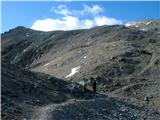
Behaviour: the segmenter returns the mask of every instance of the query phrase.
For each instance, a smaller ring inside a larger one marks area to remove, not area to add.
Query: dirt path
[[[147,66],[138,74],[141,75],[142,74],[151,67],[152,67],[155,62],[159,59],[159,56],[157,56],[154,54],[153,54],[151,59],[148,65],[149,66]]]
[[[37,108],[33,113],[31,120],[52,120],[51,112],[57,109],[62,106],[68,105],[68,104],[77,102],[82,101],[88,101],[86,100],[79,100],[75,99],[71,99],[67,101],[59,104],[51,104],[41,107],[37,107]]]

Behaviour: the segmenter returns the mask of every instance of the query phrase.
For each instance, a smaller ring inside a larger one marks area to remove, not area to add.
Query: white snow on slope
[[[137,21],[133,22],[129,22],[124,25],[127,27],[139,27],[140,24],[140,26],[143,25],[148,25],[152,23],[151,21],[145,22],[147,21],[141,21],[135,22]]]
[[[148,25],[152,22],[150,21],[145,24]]]
[[[125,26],[128,27],[134,27],[132,26],[136,27],[139,27],[137,23],[135,22],[129,22],[131,23],[126,23]]]
[[[47,64],[43,65],[44,67],[49,65],[51,63],[45,63]]]
[[[82,67],[78,66],[76,67],[71,69],[71,73],[68,75],[64,77],[67,78],[72,76],[76,73],[80,71],[78,70]]]
[[[84,56],[84,59],[88,58],[86,57],[88,56]]]

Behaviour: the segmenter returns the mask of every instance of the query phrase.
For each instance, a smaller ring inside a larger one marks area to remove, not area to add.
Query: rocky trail
[[[115,97],[110,97],[103,94],[104,95],[96,95],[91,99],[86,100],[72,99],[62,103],[58,104],[52,104],[40,107],[37,108],[33,113],[32,120],[80,120],[106,120],[126,120],[130,119],[137,120],[158,120],[160,116],[160,114],[158,111],[153,108],[151,108],[145,107],[143,103],[132,101],[129,102],[124,99]]]

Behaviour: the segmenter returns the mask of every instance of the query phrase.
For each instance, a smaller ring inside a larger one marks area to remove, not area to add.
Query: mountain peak
[[[24,31],[28,30],[32,30],[32,29],[22,26],[18,26],[14,28],[9,31],[23,31],[26,30]]]

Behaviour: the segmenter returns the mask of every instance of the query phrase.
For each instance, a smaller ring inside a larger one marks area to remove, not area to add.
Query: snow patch
[[[48,64],[43,65],[44,67],[49,65],[51,63],[46,63]]]
[[[150,21],[145,24],[148,25],[152,22]]]
[[[132,22],[133,23],[128,23],[124,25],[127,27],[139,27],[136,23]]]
[[[85,59],[88,57],[86,56],[82,57]]]
[[[78,66],[76,67],[71,69],[71,73],[68,75],[64,77],[67,78],[72,76],[76,73],[80,71],[78,70],[82,67]]]
[[[141,22],[130,22],[125,24],[126,27],[139,27],[139,25],[148,25],[152,23],[152,21],[145,22],[141,21],[143,22],[139,21]]]

